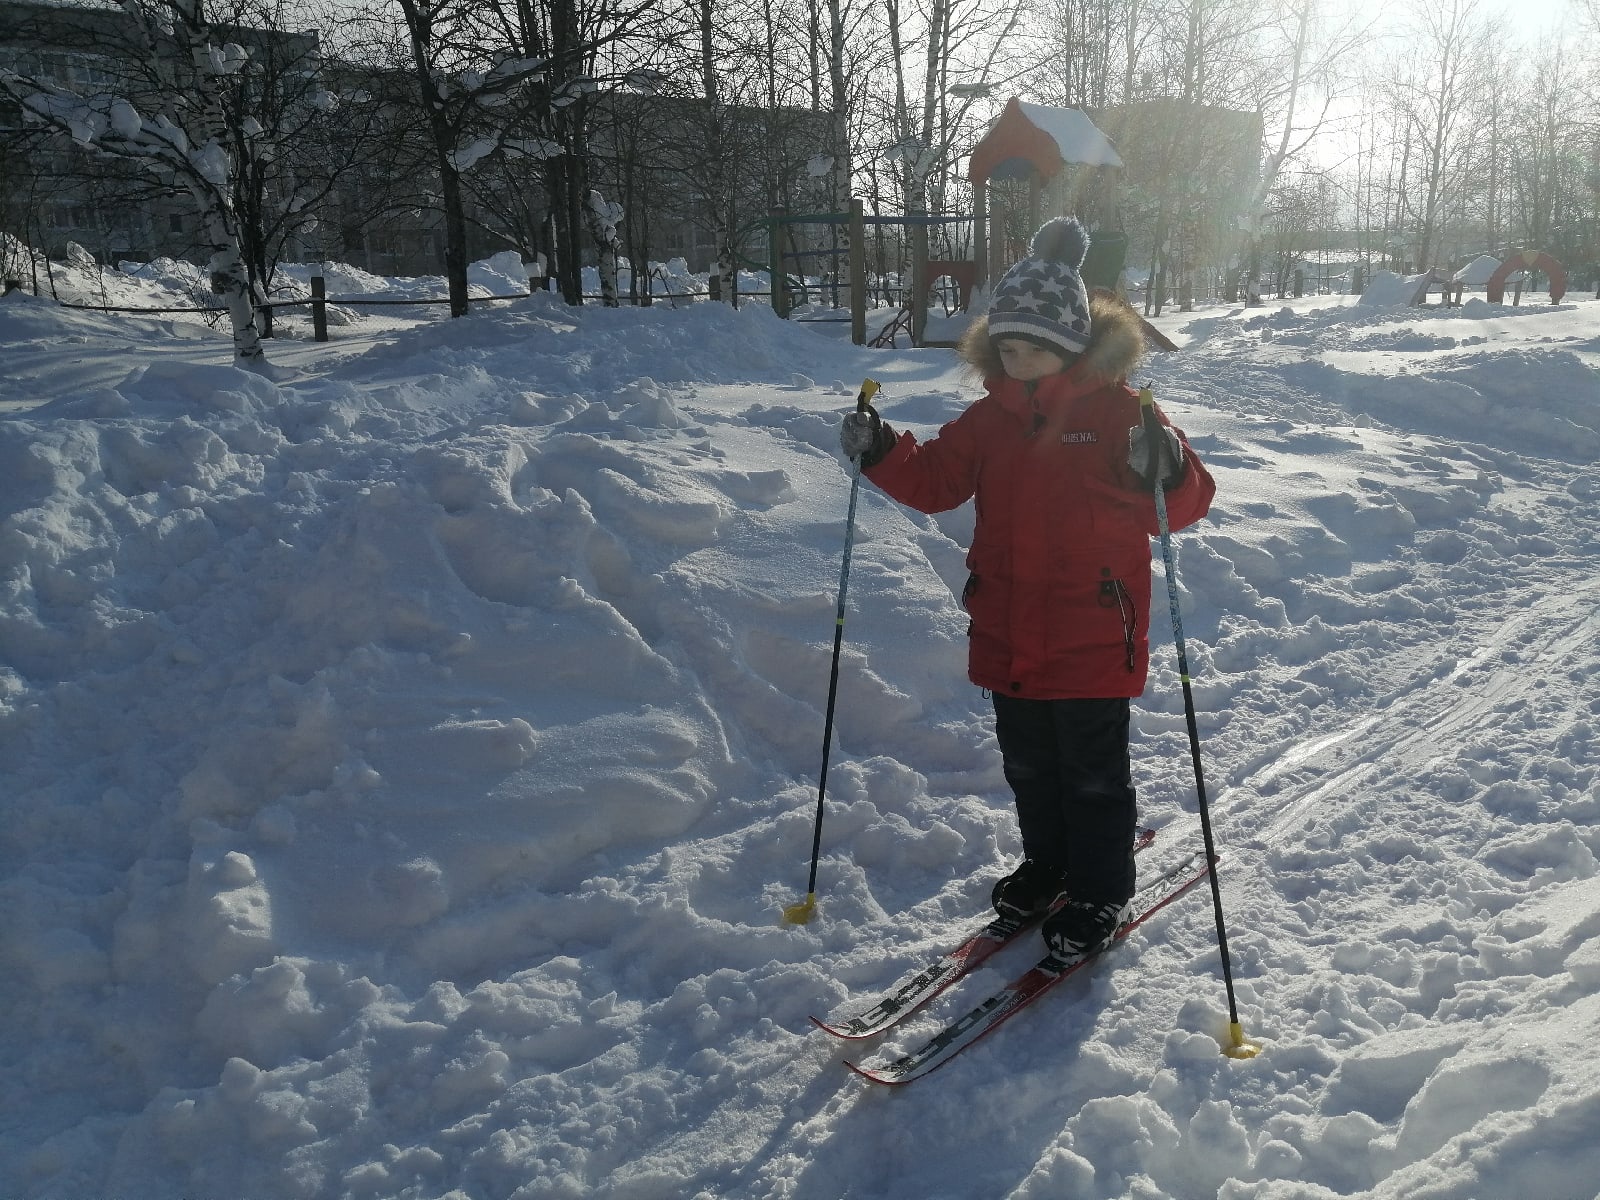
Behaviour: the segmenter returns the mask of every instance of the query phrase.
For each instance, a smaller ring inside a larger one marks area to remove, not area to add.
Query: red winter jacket
[[[975,496],[976,525],[967,561],[970,574],[962,598],[969,615],[969,677],[978,686],[1017,697],[1036,699],[1136,697],[1145,690],[1151,593],[1151,538],[1158,534],[1153,497],[1128,465],[1129,429],[1142,423],[1137,393],[1109,378],[1125,378],[1130,336],[1122,318],[1101,304],[1093,312],[1094,339],[1087,354],[1068,370],[1029,386],[997,372],[986,379],[986,393],[926,444],[903,432],[885,456],[864,473],[875,485],[908,507],[930,513],[948,510]],[[1184,528],[1207,514],[1215,482],[1185,441],[1186,472],[1166,496],[1171,529]],[[962,345],[986,341],[981,325]]]

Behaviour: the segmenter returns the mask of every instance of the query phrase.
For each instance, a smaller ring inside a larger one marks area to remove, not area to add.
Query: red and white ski
[[[956,948],[929,964],[914,967],[887,989],[875,1003],[850,1018],[834,1023],[811,1017],[814,1024],[834,1036],[846,1039],[862,1039],[882,1032],[907,1017],[997,952],[1023,932],[1037,924],[1040,918],[1025,920],[997,917],[970,936]],[[1134,843],[1135,854],[1147,848],[1156,837],[1154,829],[1142,828],[1137,832]]]
[[[1159,876],[1143,884],[1136,894],[1134,915],[1120,927],[1109,945],[1090,954],[1065,957],[1051,953],[911,1052],[894,1060],[844,1064],[856,1073],[874,1082],[893,1085],[906,1084],[944,1065],[1076,971],[1091,962],[1207,876],[1211,869],[1202,850],[1196,850]]]

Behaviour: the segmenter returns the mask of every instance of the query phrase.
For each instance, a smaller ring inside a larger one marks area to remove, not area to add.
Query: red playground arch
[[[1565,271],[1560,263],[1543,252],[1533,251],[1515,251],[1507,255],[1486,283],[1486,297],[1490,302],[1503,303],[1505,283],[1509,276],[1519,271],[1535,269],[1545,272],[1550,280],[1550,303],[1559,303],[1565,294],[1567,285]]]

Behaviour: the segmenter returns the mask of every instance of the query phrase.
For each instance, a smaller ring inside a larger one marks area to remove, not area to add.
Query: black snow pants
[[[1131,896],[1136,885],[1132,844],[1137,822],[1136,794],[1132,782],[1129,743],[1130,703],[1127,699],[1030,700],[993,693],[996,727],[1006,778],[1014,792],[1025,856],[1063,871],[1072,897],[1094,901],[1120,901]]]

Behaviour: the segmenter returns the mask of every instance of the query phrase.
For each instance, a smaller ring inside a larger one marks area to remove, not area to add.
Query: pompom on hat
[[[988,333],[992,343],[1005,338],[1023,338],[1054,352],[1074,357],[1086,350],[1090,342],[1091,322],[1087,290],[1080,273],[1088,248],[1089,234],[1075,217],[1058,217],[1043,224],[1032,238],[1029,255],[1015,264],[998,283],[988,311]]]

